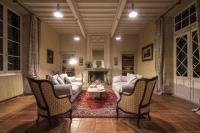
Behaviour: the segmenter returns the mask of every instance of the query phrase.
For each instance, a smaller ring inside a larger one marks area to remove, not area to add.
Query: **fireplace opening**
[[[97,80],[101,82],[104,82],[104,72],[98,71],[92,71],[94,72],[89,72],[89,83],[92,83],[96,81]]]

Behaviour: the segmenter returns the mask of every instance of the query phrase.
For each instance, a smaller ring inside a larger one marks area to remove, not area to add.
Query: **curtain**
[[[199,35],[198,33],[198,37],[199,41],[198,39],[199,46],[199,50],[200,50],[200,0],[196,0],[197,6],[196,10],[197,8],[197,15],[198,27]],[[200,52],[200,51],[199,51],[199,52]]]
[[[28,72],[29,76],[38,76],[39,66],[39,30],[40,22],[38,18],[36,16],[32,15],[31,14],[30,25],[30,36],[29,53],[29,68]]]
[[[162,94],[164,89],[163,88],[163,84],[164,68],[164,63],[163,59],[164,61],[163,55],[164,57],[164,50],[163,46],[165,45],[163,45],[164,39],[164,30],[163,32],[164,28],[163,29],[164,25],[164,18],[162,17],[158,19],[156,23],[156,31],[155,35],[156,33],[155,44],[155,69],[158,77],[157,88],[155,89],[155,93]]]

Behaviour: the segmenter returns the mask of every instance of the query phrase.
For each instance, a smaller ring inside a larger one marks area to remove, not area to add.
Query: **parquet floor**
[[[45,119],[41,119],[38,125],[35,123],[36,115],[36,106],[35,101],[33,96],[24,96],[13,99],[5,103],[0,103],[0,133],[8,132],[9,133],[48,133],[46,132],[55,133],[102,133],[196,133],[200,132],[200,116],[190,111],[196,106],[190,103],[180,99],[170,96],[160,96],[154,95],[153,100],[151,106],[151,112],[152,120],[142,120],[141,125],[141,129],[137,128],[135,119],[130,119],[100,118],[74,118],[70,127],[69,120],[66,118],[60,118],[53,121],[53,127],[49,127],[48,123]]]

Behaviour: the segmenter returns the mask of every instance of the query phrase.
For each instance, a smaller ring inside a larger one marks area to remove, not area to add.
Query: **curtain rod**
[[[178,0],[175,4],[170,7],[167,11],[162,14],[159,18],[162,18],[163,17],[168,13],[174,8],[178,5],[181,4],[181,0]]]

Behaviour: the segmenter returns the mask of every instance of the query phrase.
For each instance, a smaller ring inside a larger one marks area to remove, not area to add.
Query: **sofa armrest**
[[[54,90],[55,88],[56,95],[72,95],[72,85],[71,84],[67,84],[63,85],[59,84],[58,85],[54,85]]]
[[[82,82],[82,78],[74,78],[76,79],[72,82]]]
[[[127,85],[122,85],[122,93],[131,93],[135,90],[133,90],[134,88],[134,84],[125,84]]]

